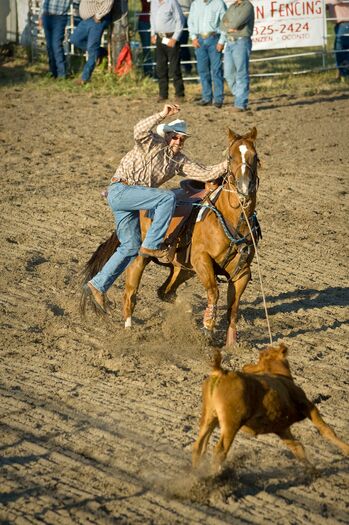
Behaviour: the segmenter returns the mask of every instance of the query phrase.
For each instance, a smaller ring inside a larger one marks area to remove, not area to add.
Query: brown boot
[[[162,247],[158,249],[149,249],[145,247],[142,246],[139,251],[139,255],[140,255],[144,257],[154,257],[161,260],[161,262],[172,262],[168,259],[170,259],[169,248],[167,247]]]
[[[106,302],[105,298],[105,294],[101,292],[96,288],[93,286],[91,282],[89,282],[85,285],[85,289],[89,294],[94,304],[98,309],[99,310],[105,314],[107,314]]]

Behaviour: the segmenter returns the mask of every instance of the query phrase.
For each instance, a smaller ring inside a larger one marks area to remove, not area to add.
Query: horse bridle
[[[232,140],[228,148],[228,175],[225,180],[229,186],[233,185],[237,193],[242,196],[246,199],[246,196],[240,192],[237,183],[238,179],[237,174],[238,171],[244,164],[252,176],[254,181],[254,185],[252,187],[250,191],[252,193],[258,190],[259,182],[259,178],[257,174],[257,168],[260,163],[257,153],[255,157],[256,163],[255,161],[255,166],[253,166],[247,162],[242,162],[238,164],[234,172],[231,168],[230,165],[234,158],[230,153],[232,146],[239,140],[243,137],[239,137]],[[231,178],[233,179],[233,183],[231,182]]]

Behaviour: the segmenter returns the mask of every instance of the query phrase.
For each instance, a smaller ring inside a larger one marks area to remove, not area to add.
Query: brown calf
[[[241,429],[253,435],[273,433],[279,436],[297,458],[309,465],[303,445],[295,439],[290,430],[291,425],[306,418],[310,419],[323,437],[338,447],[344,455],[349,455],[349,445],[338,438],[334,432],[324,421],[315,405],[308,400],[303,390],[294,383],[287,358],[287,347],[281,343],[278,347],[270,347],[260,353],[258,364],[251,364],[243,366],[243,372],[229,372],[221,369],[221,354],[217,350],[212,375],[203,383],[203,408],[198,439],[194,444],[192,458],[193,464],[195,468],[206,451],[209,439],[214,429],[219,425],[221,434],[214,453],[214,462],[216,469],[220,468],[238,431]]]

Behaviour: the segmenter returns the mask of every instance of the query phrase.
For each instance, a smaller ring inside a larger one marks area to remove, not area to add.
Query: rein
[[[215,213],[218,218],[221,225],[223,229],[225,234],[229,240],[231,244],[238,245],[245,243],[249,243],[248,238],[250,235],[250,231],[247,235],[243,236],[234,228],[233,234],[228,227],[222,213],[218,210],[214,204],[208,204],[194,203],[191,205],[195,206],[209,209]],[[253,234],[257,235],[260,230],[257,218],[257,214],[255,211],[249,218],[253,225],[251,230]]]

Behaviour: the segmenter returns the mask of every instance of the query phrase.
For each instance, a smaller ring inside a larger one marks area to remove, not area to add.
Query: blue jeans
[[[65,34],[65,29],[68,19],[67,15],[50,15],[44,14],[42,17],[43,26],[45,35],[50,71],[54,77],[65,78],[66,76],[66,65],[63,46],[63,42]]]
[[[90,18],[86,20],[82,20],[75,29],[70,38],[71,43],[78,48],[88,53],[88,58],[83,69],[82,76],[81,75],[82,80],[87,81],[91,78],[93,71],[95,67],[96,61],[100,54],[100,46],[103,33],[110,23],[111,21],[111,15],[106,15],[99,23],[95,22],[93,18]]]
[[[231,91],[235,99],[234,105],[239,108],[246,109],[248,103],[249,89],[249,59],[252,47],[252,42],[250,37],[241,37],[236,40],[227,42],[224,52],[224,76]]]
[[[175,195],[172,191],[140,186],[128,186],[121,183],[113,183],[108,190],[108,202],[115,217],[116,231],[120,245],[98,274],[90,281],[101,292],[105,293],[132,261],[137,257],[139,249],[142,243],[141,238],[139,215],[139,210],[150,210],[154,212],[152,223],[143,242],[143,246],[150,249],[158,249],[164,238],[175,208]]]
[[[215,49],[218,42],[219,37],[216,35],[203,39],[200,35],[198,39],[200,46],[199,48],[195,48],[195,53],[197,60],[197,68],[202,88],[202,99],[205,101],[212,101],[212,97],[215,103],[222,103],[224,98],[224,84],[222,62],[222,54]],[[213,91],[212,88],[212,82],[213,84]]]
[[[341,76],[349,76],[349,22],[342,22],[335,25],[335,42],[334,47],[336,54],[336,61],[337,67]],[[348,51],[342,51],[346,49]]]

